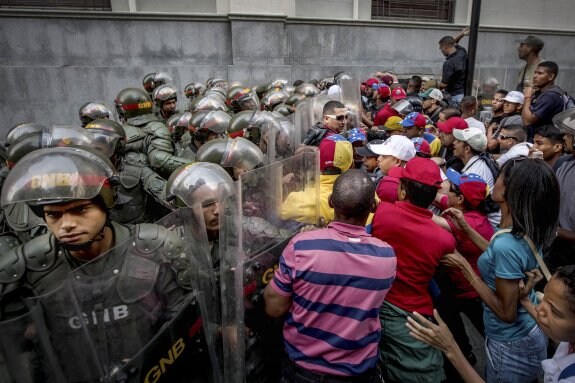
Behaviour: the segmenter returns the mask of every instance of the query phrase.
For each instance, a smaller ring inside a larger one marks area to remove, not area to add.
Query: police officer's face
[[[176,100],[173,99],[165,101],[162,105],[162,110],[166,115],[173,114],[176,110],[176,104],[177,106]]]
[[[44,217],[49,229],[60,242],[72,245],[85,243],[95,238],[105,226],[106,218],[106,213],[101,206],[89,200],[79,200],[60,204],[48,205],[44,206]]]
[[[199,188],[193,192],[193,200],[201,203],[202,209],[206,230],[211,231],[219,231],[219,207],[217,191],[212,189],[209,185],[204,185]]]

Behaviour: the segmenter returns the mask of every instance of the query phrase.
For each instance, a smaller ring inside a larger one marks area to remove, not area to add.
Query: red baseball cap
[[[472,173],[468,174],[461,174],[451,168],[448,168],[446,174],[448,180],[453,184],[459,187],[461,193],[471,206],[476,207],[483,201],[486,199],[489,194],[489,188],[487,184],[481,176]]]
[[[412,180],[429,186],[440,188],[442,183],[442,180],[439,167],[433,160],[421,157],[415,157],[407,162],[404,168],[393,168],[389,175],[391,175],[399,178]]]
[[[381,82],[382,82],[387,85],[390,86],[393,84],[394,80],[392,76],[388,75],[385,75],[381,77]]]
[[[406,98],[407,96],[405,90],[401,87],[397,87],[392,91],[391,96],[394,100],[401,100]]]
[[[375,84],[379,84],[380,81],[378,79],[374,78],[368,78],[364,83],[366,86],[371,87]]]
[[[377,91],[379,95],[382,99],[386,99],[390,97],[391,93],[391,92],[390,88],[386,85],[384,84],[380,84],[377,90]]]
[[[462,130],[467,129],[468,125],[466,121],[460,117],[459,117],[453,116],[455,117],[450,117],[447,121],[443,122],[438,122],[437,125],[438,128],[441,132],[449,134],[453,133],[453,130],[457,129]]]
[[[428,142],[422,137],[415,137],[411,139],[414,144],[414,145],[416,152],[431,157],[431,148]]]

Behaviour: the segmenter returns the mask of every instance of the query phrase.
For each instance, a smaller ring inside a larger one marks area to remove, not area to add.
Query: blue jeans
[[[535,326],[526,337],[510,342],[498,342],[486,337],[486,381],[489,383],[528,383],[533,381],[542,375],[541,361],[547,358],[547,339],[538,326]]]
[[[459,106],[464,96],[464,94],[459,94],[457,95],[452,95],[451,97],[451,101]]]

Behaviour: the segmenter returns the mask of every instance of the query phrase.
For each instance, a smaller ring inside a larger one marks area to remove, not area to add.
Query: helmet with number
[[[152,96],[153,101],[155,102],[157,106],[161,108],[163,103],[169,100],[173,100],[177,101],[177,89],[171,85],[165,84],[154,89]]]
[[[190,99],[201,96],[205,88],[203,84],[199,83],[192,83],[194,82],[187,84],[184,89],[184,93],[187,98]]]
[[[195,99],[191,107],[191,111],[192,113],[200,111],[210,111],[214,110],[227,111],[227,107],[225,104],[225,100],[211,96],[203,96],[205,97]]]
[[[254,169],[263,162],[264,155],[257,145],[242,137],[238,137],[234,139],[227,138],[212,140],[203,145],[198,151],[196,155],[196,160],[200,162],[209,162],[218,164],[224,167],[234,168],[234,176],[237,178],[240,174]]]
[[[182,114],[174,114],[167,120],[166,124],[175,142],[179,141],[188,129],[192,116],[192,112],[185,112]]]
[[[317,86],[314,85],[309,83],[304,83],[299,86],[296,89],[295,93],[297,93],[306,97],[313,97],[319,94],[321,92],[320,91]]]
[[[280,90],[273,90],[265,94],[261,101],[262,105],[265,110],[272,111],[275,106],[282,103],[286,101],[289,96],[287,92]]]
[[[107,209],[112,208],[116,203],[115,177],[115,170],[111,162],[101,153],[86,148],[70,147],[59,147],[35,150],[21,159],[7,176],[2,190],[1,203],[2,208],[15,203],[22,202],[35,206],[67,202],[77,200],[90,200],[101,197],[101,201]]]
[[[41,131],[37,131],[21,137],[10,145],[7,150],[7,163],[10,168],[14,167],[21,159],[29,153],[44,148],[67,147],[95,147],[100,150],[100,143],[95,141],[94,136],[88,131],[82,128],[67,126],[54,126],[49,128],[45,128]],[[102,148],[102,151],[106,151],[106,148]],[[106,155],[111,151],[108,149]]]
[[[124,152],[126,145],[126,136],[124,128],[118,123],[114,121],[106,119],[101,119],[97,120],[94,120],[84,127],[92,134],[96,148],[100,150],[110,158],[115,154],[121,156]]]
[[[47,127],[37,123],[20,123],[10,128],[6,137],[5,147],[8,148],[12,145],[17,142],[23,137],[31,134],[40,133]]]
[[[180,166],[172,173],[167,182],[166,189],[168,199],[175,199],[176,206],[181,207],[192,206],[196,204],[206,207],[218,202],[219,191],[227,186],[232,190],[233,186],[233,181],[229,174],[220,166],[212,163],[202,162],[196,162],[189,164]]]
[[[167,83],[172,82],[172,78],[167,74],[163,72],[155,72],[145,75],[143,81],[143,86],[146,91],[151,95],[155,88],[156,88]]]
[[[118,114],[121,119],[126,119],[141,115],[152,113],[152,102],[149,96],[144,90],[137,88],[128,88],[119,92],[115,100],[115,106]]]
[[[226,113],[222,111],[201,111],[203,112],[193,113],[191,119],[190,118],[188,128],[193,138],[203,144],[209,139],[209,136],[214,134],[218,137],[223,136],[227,131],[231,117]]]
[[[297,93],[292,94],[285,102],[285,104],[290,106],[294,106],[301,100],[305,99],[307,97],[301,94],[296,92]]]
[[[279,113],[284,116],[287,116],[295,112],[294,108],[284,103],[281,104],[279,104],[274,107],[273,111]]]
[[[79,112],[79,116],[82,126],[83,127],[90,122],[97,119],[112,119],[113,117],[112,111],[105,105],[101,103],[92,102],[88,102],[81,106]]]

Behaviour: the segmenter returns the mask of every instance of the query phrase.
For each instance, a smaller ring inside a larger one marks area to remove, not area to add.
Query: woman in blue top
[[[477,275],[464,257],[457,253],[446,256],[444,261],[447,265],[461,268],[464,275],[478,293],[484,304],[484,318],[486,338],[486,382],[522,383],[534,381],[541,373],[541,362],[546,356],[546,338],[533,319],[519,303],[518,281],[524,278],[526,272],[538,267],[538,263],[528,243],[529,238],[537,249],[542,249],[552,242],[556,234],[559,211],[559,186],[553,170],[541,160],[520,157],[506,163],[502,168],[494,186],[492,199],[500,205],[502,214],[500,229],[511,229],[498,231],[489,243],[467,224],[458,210],[447,209],[444,213],[452,215],[464,231],[484,252],[478,260],[478,264],[481,277]],[[531,292],[530,299],[535,302],[535,294]]]

